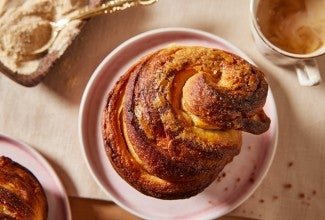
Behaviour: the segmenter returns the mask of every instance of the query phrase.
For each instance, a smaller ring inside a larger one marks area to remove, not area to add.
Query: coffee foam
[[[289,0],[285,1],[281,0],[261,0],[257,9],[257,21],[262,32],[268,40],[276,46],[288,52],[299,54],[308,54],[322,47],[325,41],[325,15],[324,11],[325,7],[325,0]]]

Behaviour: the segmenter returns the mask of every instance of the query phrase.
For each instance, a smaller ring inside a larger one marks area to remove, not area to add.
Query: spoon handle
[[[106,2],[95,8],[89,9],[84,10],[86,11],[82,11],[78,14],[74,16],[69,19],[70,21],[73,20],[79,19],[81,20],[89,18],[97,15],[104,14],[113,13],[117,11],[121,11],[128,8],[141,4],[141,1],[137,0],[111,0],[107,2]]]

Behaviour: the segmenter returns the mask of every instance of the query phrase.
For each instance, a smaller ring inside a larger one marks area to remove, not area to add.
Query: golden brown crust
[[[262,133],[269,124],[269,119],[255,116],[261,114],[267,93],[267,84],[262,73],[240,58],[232,54],[219,50],[200,47],[188,47],[174,46],[157,51],[143,58],[137,63],[117,82],[109,95],[103,116],[103,134],[107,154],[117,172],[131,185],[144,194],[164,199],[176,199],[187,198],[197,194],[202,191],[213,182],[219,173],[240,151],[242,134],[241,130],[246,130],[255,133]],[[255,121],[266,125],[264,129],[256,125]]]
[[[213,73],[208,73],[203,71],[196,74],[189,78],[184,86],[183,91],[184,108],[189,112],[200,118],[205,124],[222,129],[238,129],[255,134],[260,134],[265,132],[269,128],[270,120],[264,115],[263,107],[265,103],[268,90],[268,85],[264,78],[263,73],[238,56],[221,52],[219,56],[223,56],[223,60],[220,60],[218,66],[213,66]],[[253,125],[258,124],[257,127]]]
[[[41,185],[37,179],[28,169],[13,161],[9,158],[2,156],[0,158],[0,219],[20,219],[43,220],[47,218],[48,208],[47,200],[43,189]]]

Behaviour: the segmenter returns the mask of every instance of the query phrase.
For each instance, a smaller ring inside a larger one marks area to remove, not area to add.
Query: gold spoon
[[[69,18],[65,18],[60,20],[56,22],[49,22],[52,28],[52,33],[51,37],[47,43],[45,45],[38,49],[32,52],[31,54],[34,55],[40,54],[46,52],[51,46],[54,42],[57,37],[62,29],[72,21],[77,20],[82,20],[102,14],[104,14],[113,13],[117,11],[121,11],[128,8],[139,5],[147,6],[152,4],[158,1],[159,0],[111,0],[106,3],[100,5],[100,6],[82,11],[81,11],[76,15]]]

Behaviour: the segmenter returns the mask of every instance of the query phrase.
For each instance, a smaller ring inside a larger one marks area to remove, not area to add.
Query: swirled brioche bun
[[[42,187],[40,183],[37,179],[28,169],[21,165],[13,161],[7,157],[1,156],[0,159],[0,219],[34,220],[46,220],[48,211],[48,206],[46,196]]]
[[[136,189],[144,194],[161,199],[181,199],[193,196],[201,192],[215,180],[226,164],[232,161],[235,156],[239,154],[242,142],[242,131],[258,134],[265,132],[269,128],[270,120],[263,111],[268,91],[268,85],[262,72],[243,59],[233,54],[221,50],[195,46],[172,46],[154,52],[141,59],[126,72],[115,85],[109,95],[103,114],[103,133],[105,148],[109,159],[115,169],[123,179]]]

